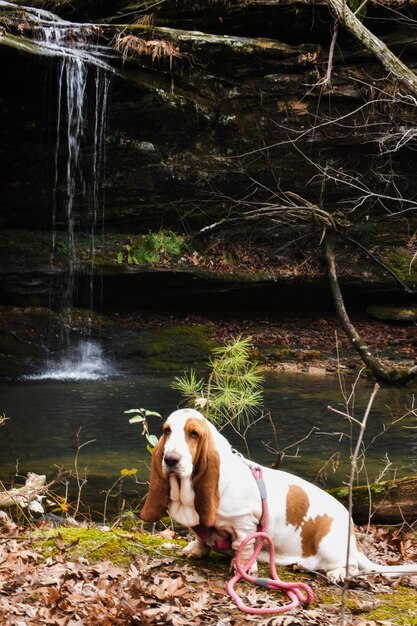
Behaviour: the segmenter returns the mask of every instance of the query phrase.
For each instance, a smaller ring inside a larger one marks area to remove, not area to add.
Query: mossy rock
[[[395,524],[407,521],[414,522],[416,515],[416,504],[415,497],[417,481],[417,476],[409,476],[404,478],[382,481],[365,485],[354,486],[352,491],[353,501],[353,518],[356,523],[367,523],[371,512],[373,522],[387,524]],[[347,507],[349,496],[349,487],[345,485],[330,489],[329,493]]]
[[[379,305],[369,306],[366,312],[372,318],[379,320],[392,322],[413,323],[417,320],[417,306],[409,305],[411,306]]]
[[[390,268],[394,270],[398,277],[401,279],[412,288],[415,288],[415,284],[417,279],[417,268],[416,263],[413,262],[413,251],[404,246],[389,246],[383,251],[382,256],[383,260]]]
[[[139,359],[142,365],[150,369],[161,371],[177,371],[190,366],[201,366],[208,362],[209,356],[213,349],[219,345],[212,339],[210,329],[202,325],[177,325],[168,327],[147,329],[139,332],[135,339],[131,341],[129,350],[131,358]]]

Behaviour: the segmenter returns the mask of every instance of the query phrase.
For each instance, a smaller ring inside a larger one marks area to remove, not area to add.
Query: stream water
[[[1,410],[10,418],[0,430],[0,475],[4,481],[13,476],[17,464],[19,475],[31,471],[46,473],[50,478],[56,474],[58,467],[73,471],[77,445],[77,432],[80,444],[91,442],[81,448],[78,461],[79,470],[88,480],[82,496],[100,509],[100,496],[119,476],[123,468],[138,468],[138,480],[146,482],[148,475],[149,454],[146,450],[146,443],[137,426],[129,425],[125,410],[144,406],[166,416],[179,405],[179,396],[170,387],[172,375],[141,375],[95,381],[66,382],[58,381],[0,381]],[[319,480],[320,471],[327,486],[340,484],[345,480],[349,467],[349,426],[344,418],[327,410],[328,405],[341,410],[342,397],[336,378],[328,376],[322,377],[270,373],[265,380],[265,410],[270,412],[278,437],[279,447],[283,449],[303,438],[315,429],[305,441],[287,451],[284,468],[312,480]],[[377,396],[370,416],[366,433],[366,466],[370,480],[376,479],[389,460],[390,466],[387,477],[417,473],[417,418],[412,416],[391,425],[412,406],[413,396],[408,390],[382,388]],[[270,465],[275,456],[267,450],[268,446],[276,447],[270,419],[261,419],[248,431],[247,438],[253,459]],[[357,387],[355,395],[355,418],[362,419],[373,385],[364,381]],[[126,494],[144,493],[146,487],[135,485],[132,479],[125,479]],[[245,453],[244,442],[229,429],[226,434],[236,448]],[[152,418],[150,431],[159,434],[161,424],[159,418]],[[363,472],[362,483],[367,479]],[[321,472],[327,461],[327,469]]]

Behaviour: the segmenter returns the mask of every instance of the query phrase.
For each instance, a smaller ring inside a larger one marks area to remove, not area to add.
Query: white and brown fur
[[[183,409],[170,414],[163,427],[163,434],[153,451],[149,491],[140,516],[143,521],[156,522],[168,511],[173,520],[191,529],[198,524],[211,528],[217,538],[231,537],[233,552],[238,549],[243,539],[256,531],[262,517],[262,506],[258,488],[250,468],[234,453],[225,437],[195,409]],[[303,479],[285,472],[264,467],[263,472],[268,496],[269,520],[267,531],[273,540],[278,565],[296,564],[310,571],[324,571],[332,582],[343,580],[346,575],[348,533],[351,533],[349,553],[349,577],[362,572],[381,572],[391,576],[417,573],[417,564],[390,567],[373,563],[361,552],[352,525],[349,532],[349,517],[347,509],[331,495]],[[183,551],[188,557],[198,558],[207,555],[211,549],[196,536]],[[242,556],[243,561],[249,560],[254,546],[249,542]],[[268,560],[268,555],[261,553],[258,560]]]

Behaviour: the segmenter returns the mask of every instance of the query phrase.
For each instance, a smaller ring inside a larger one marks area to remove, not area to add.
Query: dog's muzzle
[[[163,462],[168,473],[179,473],[180,469],[180,463],[181,457],[179,453],[175,451],[165,453],[163,458]]]

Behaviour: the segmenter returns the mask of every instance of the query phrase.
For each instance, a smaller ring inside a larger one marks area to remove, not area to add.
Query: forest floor
[[[0,622],[5,626],[201,626],[340,626],[341,622],[343,588],[329,583],[321,574],[308,574],[293,568],[280,569],[279,573],[284,581],[303,581],[313,589],[314,599],[310,605],[299,607],[283,615],[250,615],[240,612],[227,594],[225,584],[229,577],[229,560],[218,554],[199,562],[184,560],[180,551],[185,542],[169,528],[151,535],[139,529],[119,530],[84,526],[53,528],[47,521],[23,530],[2,512],[0,516]],[[346,594],[346,613],[345,626],[414,626],[417,622],[417,577],[390,580],[380,575],[360,576],[350,582]],[[371,558],[391,564],[417,559],[417,539],[410,529],[388,530],[373,526],[367,529],[360,529],[359,536]],[[285,596],[257,587],[251,587],[246,584],[236,587],[251,606],[264,607],[285,603]],[[268,572],[262,566],[261,575],[268,576]]]

